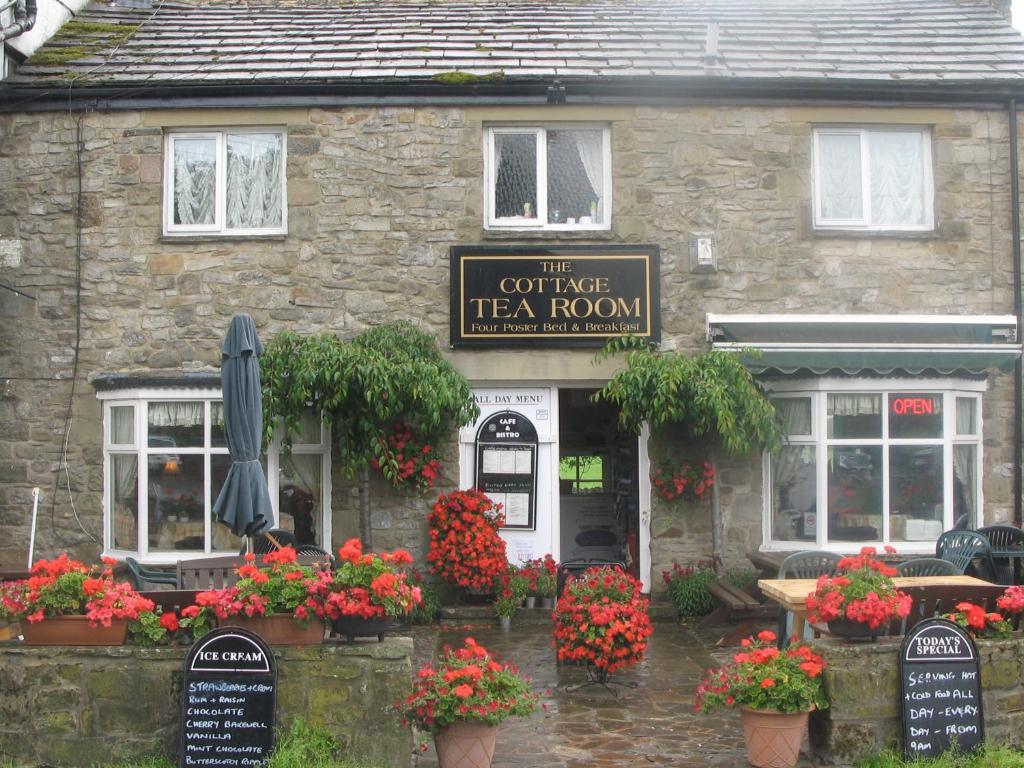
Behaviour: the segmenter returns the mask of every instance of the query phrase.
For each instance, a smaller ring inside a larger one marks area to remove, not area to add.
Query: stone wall
[[[5,281],[36,297],[36,301],[0,292],[0,565],[24,561],[32,485],[43,489],[37,550],[42,556],[68,549],[92,560],[100,549],[102,482],[101,410],[88,381],[103,372],[173,373],[215,368],[222,336],[232,312],[250,311],[265,338],[282,329],[354,334],[383,319],[410,318],[448,344],[448,247],[476,243],[655,243],[661,247],[661,313],[664,349],[703,350],[705,313],[1012,313],[1007,120],[1000,110],[810,107],[369,107],[365,108],[59,113],[0,115],[0,255]],[[600,233],[497,233],[483,230],[483,126],[501,120],[611,122],[613,151],[612,230]],[[288,235],[263,239],[167,238],[161,235],[163,131],[170,127],[281,125],[288,131]],[[920,236],[851,236],[814,232],[810,225],[812,125],[841,122],[933,125],[938,229]],[[1011,518],[1012,380],[1001,374],[984,398],[986,518]],[[721,474],[730,565],[761,543],[761,466],[757,457],[726,463]],[[376,487],[374,523],[381,544],[423,551],[425,500],[391,494]],[[709,555],[704,523],[656,519],[655,572],[667,562]],[[534,369],[557,371],[551,381],[594,381],[591,351],[555,350],[530,353]],[[357,500],[350,483],[336,473],[332,501],[336,544],[357,530]],[[689,267],[689,233],[715,232],[720,270],[696,275]],[[466,370],[478,352],[457,351],[451,359]],[[456,485],[457,467],[448,466],[443,491]],[[445,450],[455,460],[454,436]]]
[[[159,753],[177,761],[179,755],[183,669],[187,649],[119,647],[26,647],[18,643],[0,643],[0,758],[12,759],[15,765],[90,766]],[[313,725],[323,726],[337,738],[346,756],[365,759],[386,767],[409,765],[412,743],[409,731],[384,709],[410,691],[412,643],[411,638],[388,638],[383,643],[327,644],[320,646],[274,646],[278,667],[277,725],[286,729],[296,716]]]
[[[828,710],[812,714],[810,728],[812,749],[817,757],[840,766],[852,765],[859,757],[887,748],[902,749],[902,732],[899,672],[900,638],[882,638],[877,643],[847,644],[834,640],[816,641],[817,650],[825,655],[828,665],[824,674],[826,688],[831,704]],[[1011,640],[976,640],[980,663],[985,735],[987,742],[996,745],[1020,746],[1024,737],[1024,639],[1018,632]]]

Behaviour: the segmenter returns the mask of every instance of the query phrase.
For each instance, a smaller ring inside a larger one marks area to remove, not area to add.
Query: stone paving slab
[[[693,693],[705,670],[728,656],[732,644],[747,633],[746,625],[697,630],[672,622],[656,622],[645,661],[612,677],[638,686],[634,689],[612,686],[618,695],[597,686],[569,693],[566,687],[586,680],[583,668],[556,665],[549,626],[535,623],[516,625],[505,634],[487,622],[416,630],[417,665],[434,656],[443,644],[459,645],[465,636],[472,636],[499,657],[518,665],[544,695],[546,710],[526,719],[506,720],[499,732],[493,768],[635,768],[639,766],[678,766],[682,768],[745,768],[747,764],[738,714],[732,711],[709,716],[693,712]],[[424,754],[413,759],[415,768],[438,768],[432,743]],[[801,768],[814,765],[804,757]]]

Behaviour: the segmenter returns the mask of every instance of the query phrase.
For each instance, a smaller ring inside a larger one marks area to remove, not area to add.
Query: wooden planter
[[[26,619],[20,622],[25,644],[33,645],[103,646],[110,645],[124,645],[127,639],[129,619],[112,619],[110,628],[101,625],[91,626],[88,617],[80,615],[66,616],[48,617],[39,622],[30,622]]]

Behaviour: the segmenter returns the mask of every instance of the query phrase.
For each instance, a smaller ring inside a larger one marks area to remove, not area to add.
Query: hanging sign
[[[511,411],[501,411],[485,419],[478,430],[476,441],[476,486],[496,503],[502,503],[506,529],[534,530],[536,526],[537,447],[538,443],[537,430],[529,419],[522,414]]]
[[[966,752],[981,744],[984,738],[979,660],[974,642],[965,630],[952,622],[942,619],[930,619],[917,624],[907,634],[901,646],[900,663],[901,694],[905,751],[909,759],[934,757],[954,747],[959,751]]]
[[[276,674],[274,658],[268,646],[258,635],[236,627],[226,627],[211,631],[192,646],[186,659],[184,679],[180,768],[211,766],[222,768],[264,765],[269,759],[273,745],[276,698]]]
[[[566,246],[555,248],[492,247],[459,246],[451,248],[451,342],[453,346],[600,346],[613,336],[634,335],[660,342],[659,303],[659,249],[654,245],[637,246]]]

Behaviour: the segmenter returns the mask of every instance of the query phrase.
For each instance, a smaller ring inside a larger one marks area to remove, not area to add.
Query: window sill
[[[608,241],[616,239],[615,233],[611,230],[495,230],[483,229],[481,237],[485,240],[503,241],[508,240],[556,241],[575,240],[603,240]]]
[[[284,241],[288,238],[287,232],[278,234],[248,235],[226,234],[160,234],[157,241],[165,243],[186,243],[219,242]]]
[[[816,239],[860,239],[921,240],[933,240],[944,239],[942,234],[938,229],[910,231],[828,228],[812,228],[809,232],[810,236]]]

